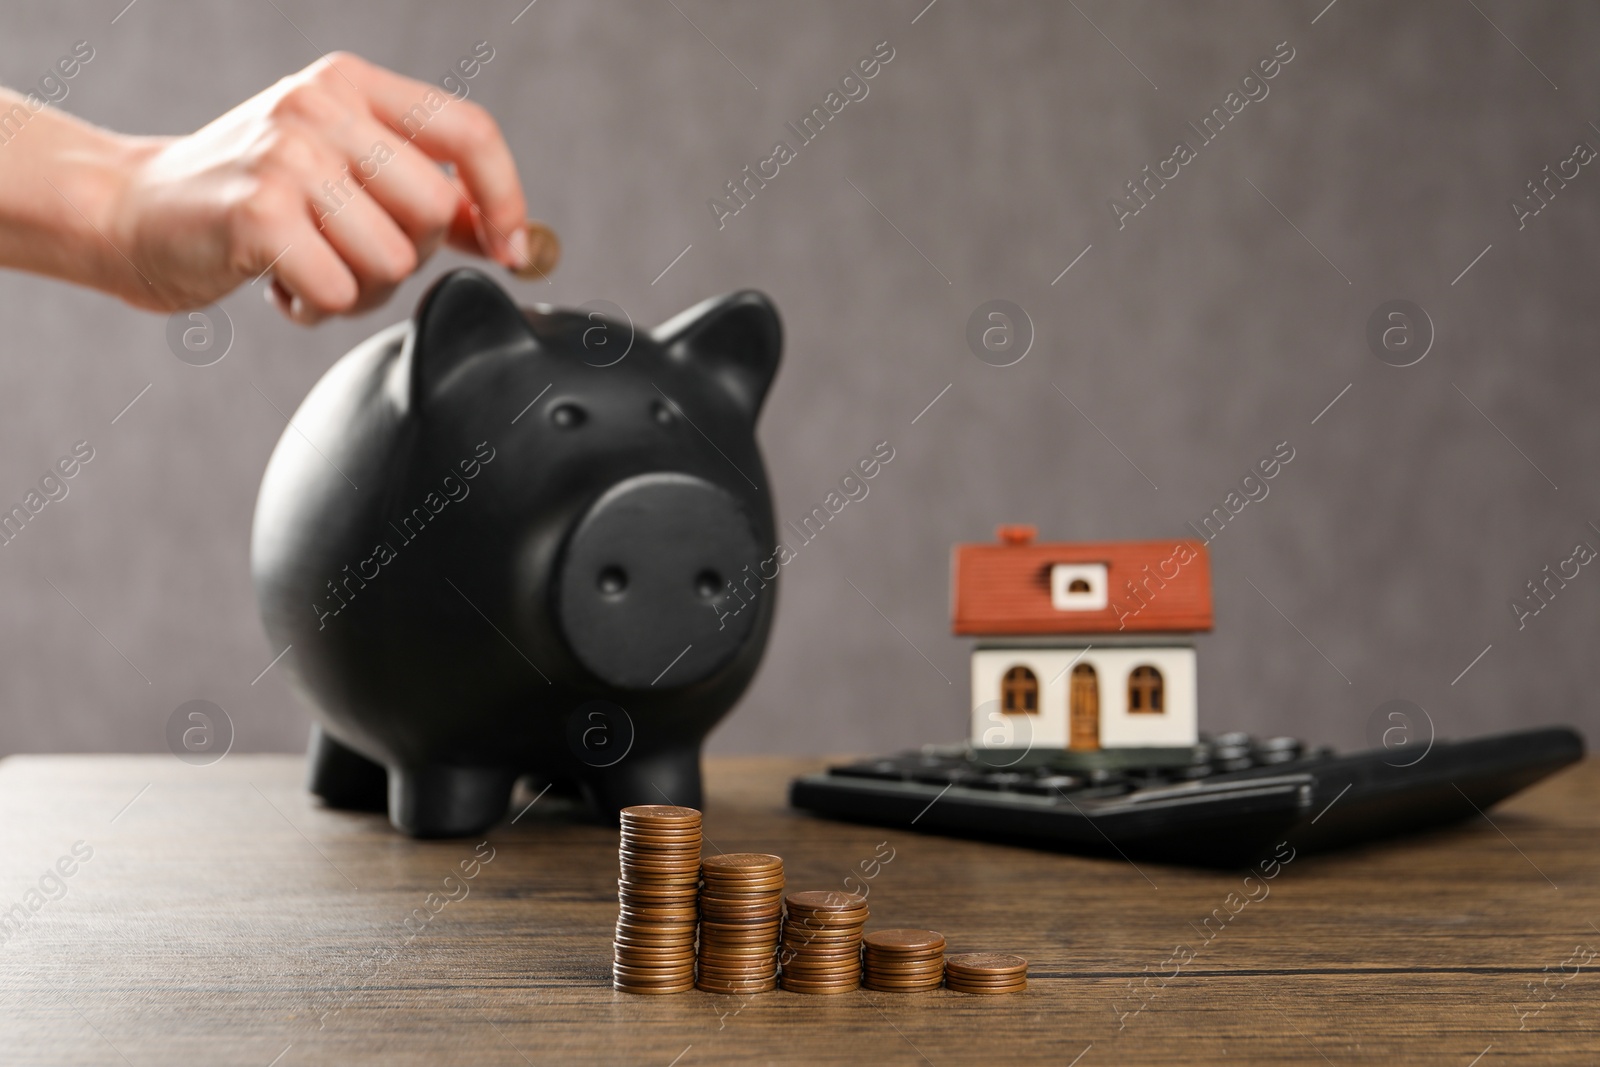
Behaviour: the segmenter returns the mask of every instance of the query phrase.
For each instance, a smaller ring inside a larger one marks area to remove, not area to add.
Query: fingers
[[[262,187],[240,208],[244,233],[238,236],[241,246],[270,258],[286,247],[290,250],[274,268],[279,283],[270,299],[293,320],[309,324],[331,314],[360,312],[381,304],[441,241],[454,214],[458,196],[434,164],[408,145],[409,155],[390,146],[397,138],[362,109],[354,111],[332,91],[304,84],[281,97],[272,112],[273,133],[262,148],[257,166]],[[263,243],[278,242],[269,253]]]
[[[355,307],[361,296],[361,285],[344,260],[313,223],[303,189],[287,184],[264,186],[234,210],[232,239],[244,271],[260,274],[270,270],[274,276],[267,296],[289,319],[308,326],[330,315],[342,313]]]
[[[297,322],[310,323],[328,315],[362,311],[381,304],[418,265],[417,249],[395,220],[355,179],[340,156],[315,134],[284,120],[257,188],[240,202],[233,216],[233,243],[246,270],[273,270],[280,291],[276,302]]]
[[[443,242],[464,198],[437,165],[415,147],[363,112],[330,125],[324,132],[333,151],[345,159],[340,173],[320,183],[316,195],[329,211],[349,195],[346,191],[361,187],[394,221],[413,245],[415,261],[422,262]]]
[[[467,198],[474,206],[481,251],[505,265],[518,268],[526,263],[525,238],[520,236],[527,208],[512,154],[492,116],[477,104],[451,96],[435,86],[405,78],[354,57],[341,54],[331,57],[329,81],[344,80],[362,93],[376,118],[433,160],[453,164]]]
[[[265,192],[240,205],[236,247],[254,271],[271,270],[275,277],[267,298],[293,321],[309,324],[329,315],[364,311],[381,303],[445,240],[518,270],[530,264],[523,194],[511,153],[492,118],[479,106],[382,69],[349,54],[335,53],[285,82],[264,109],[270,132],[254,168]],[[554,265],[553,254],[539,255],[544,272]]]
[[[396,222],[365,189],[354,187],[351,195],[331,211],[322,210],[323,204],[314,204],[321,230],[328,244],[340,255],[359,285],[359,295],[348,311],[360,312],[375,307],[387,300],[397,286],[415,270],[419,263],[418,251]]]

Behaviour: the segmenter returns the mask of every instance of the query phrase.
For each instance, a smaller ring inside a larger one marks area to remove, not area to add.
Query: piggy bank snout
[[[661,472],[630,477],[605,491],[573,526],[560,562],[554,590],[559,628],[578,661],[606,684],[628,689],[673,688],[705,679],[732,660],[747,643],[762,605],[754,602],[775,592],[759,575],[758,563],[765,558],[747,508],[729,492],[705,480],[682,474]]]

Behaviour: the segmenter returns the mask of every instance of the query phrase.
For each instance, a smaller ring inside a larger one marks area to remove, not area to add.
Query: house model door
[[[1089,664],[1079,664],[1072,669],[1069,691],[1069,750],[1099,750],[1099,708],[1097,672]]]

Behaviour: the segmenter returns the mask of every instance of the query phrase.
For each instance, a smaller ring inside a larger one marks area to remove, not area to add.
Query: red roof
[[[1000,543],[956,545],[953,556],[953,631],[956,635],[979,636],[1137,632],[1187,632],[1211,629],[1213,620],[1209,559],[1204,542],[1191,540],[1093,542],[1085,543],[1034,543],[1033,527],[1000,526]],[[1107,604],[1099,609],[1060,610],[1052,601],[1051,569],[1058,564],[1103,564],[1107,575]]]

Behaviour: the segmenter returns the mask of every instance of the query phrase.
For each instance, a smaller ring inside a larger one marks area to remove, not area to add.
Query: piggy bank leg
[[[477,833],[496,823],[505,815],[517,776],[514,772],[496,768],[441,766],[434,765],[412,768],[390,768],[388,782],[388,808],[391,824],[414,838],[459,837]]]
[[[635,805],[666,804],[698,808],[702,807],[702,788],[699,749],[695,747],[657,752],[646,755],[634,752],[615,765],[588,771],[581,784],[583,797],[600,817],[614,821],[621,808]]]
[[[383,765],[370,760],[330,736],[317,724],[313,724],[308,744],[307,761],[307,789],[333,808],[366,811],[384,811],[387,804],[387,772]]]

